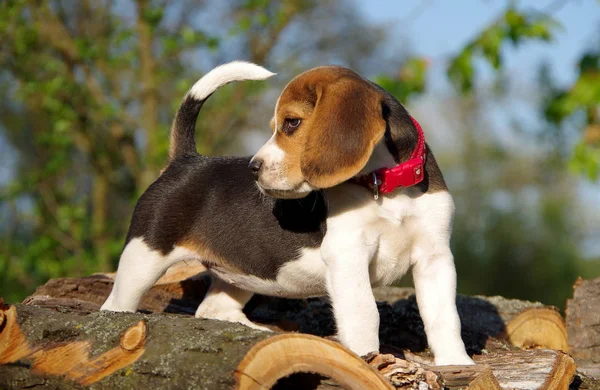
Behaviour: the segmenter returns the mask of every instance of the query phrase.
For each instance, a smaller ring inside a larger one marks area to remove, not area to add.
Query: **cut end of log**
[[[120,344],[121,348],[127,351],[133,351],[139,348],[145,344],[147,328],[145,321],[142,320],[137,323],[126,330],[121,337]]]
[[[502,389],[490,366],[484,365],[456,366],[428,366],[398,358],[391,354],[369,354],[362,359],[339,344],[314,336],[299,334],[285,334],[267,339],[256,345],[248,352],[238,367],[235,375],[238,382],[238,389],[270,389],[281,379],[297,373],[315,373],[332,379],[345,388],[352,389],[455,389],[501,390]]]
[[[524,311],[512,319],[506,326],[506,332],[508,340],[514,345],[520,348],[527,349],[544,348],[558,350],[568,352],[568,342],[566,325],[564,319],[557,311],[550,308],[532,308]]]
[[[30,353],[31,350],[17,323],[17,312],[15,306],[7,306],[0,302],[0,312],[2,317],[0,328],[0,365],[16,361]]]
[[[247,353],[236,369],[235,376],[238,383],[238,389],[268,389],[274,386],[278,380],[297,373],[317,373],[333,379],[343,386],[348,389],[394,389],[391,384],[372,367],[355,354],[335,342],[314,336],[302,334],[285,334],[272,337],[257,344]]]
[[[590,281],[577,280],[575,298],[569,301],[567,316],[571,356],[559,351],[566,349],[566,334],[560,313],[539,303],[510,300],[499,297],[462,297],[459,301],[461,320],[477,365],[435,367],[425,346],[411,340],[425,337],[414,298],[406,299],[413,291],[383,290],[386,299],[397,303],[379,310],[383,318],[391,313],[407,319],[401,338],[390,320],[382,322],[389,342],[398,347],[364,360],[338,344],[322,338],[299,334],[284,334],[257,344],[266,337],[242,330],[232,332],[228,329],[235,326],[184,316],[163,316],[122,314],[100,315],[94,313],[110,292],[113,280],[97,276],[90,278],[51,280],[26,301],[27,305],[4,305],[0,297],[0,388],[13,388],[26,375],[30,383],[37,383],[40,372],[50,381],[102,388],[121,388],[115,384],[132,383],[134,389],[140,382],[156,388],[170,387],[176,380],[179,388],[190,388],[204,382],[222,385],[234,385],[234,376],[240,389],[284,388],[287,384],[306,381],[325,389],[341,385],[348,389],[362,388],[387,389],[424,388],[471,389],[527,388],[554,389],[566,388],[573,377],[576,359],[579,378],[598,376],[597,341],[600,280]],[[194,313],[208,285],[203,274],[179,281],[180,275],[173,272],[164,284],[157,283],[143,300],[145,310]],[[307,305],[260,298],[266,301],[254,302],[253,314],[268,321],[290,321],[299,330],[327,335],[332,320],[322,305],[310,301]],[[96,326],[113,320],[113,315],[123,321],[108,333],[105,326]],[[171,355],[181,364],[165,363],[163,351],[179,351]],[[192,268],[185,263],[181,270],[187,274]],[[181,331],[174,341],[173,331]],[[33,368],[25,373],[24,366]],[[40,340],[39,334],[49,334]]]
[[[58,343],[51,342],[39,345],[34,348],[30,346],[25,335],[17,322],[18,315],[16,306],[10,306],[7,310],[1,309],[4,327],[0,327],[0,365],[12,363],[24,358],[30,359],[32,373],[65,377],[83,385],[90,385],[120,369],[128,366],[135,362],[144,352],[144,346],[146,338],[146,323],[142,320],[130,327],[122,334],[120,345],[102,354],[95,357],[90,356],[91,346],[91,341],[69,341]]]
[[[519,389],[567,389],[573,377],[576,368],[574,360],[565,353],[559,351],[538,349],[526,351],[514,351],[476,356],[475,361],[479,364],[485,364],[491,367],[494,375],[502,388]]]

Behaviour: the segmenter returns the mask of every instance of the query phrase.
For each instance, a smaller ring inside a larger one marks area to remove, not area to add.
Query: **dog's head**
[[[386,125],[384,105],[385,93],[350,69],[334,66],[327,66],[312,69],[299,75],[287,85],[277,101],[275,112],[270,124],[273,134],[271,138],[256,154],[251,161],[250,168],[254,173],[258,184],[265,193],[278,198],[297,198],[306,196],[310,191],[334,186],[355,176],[367,163],[375,146],[384,136]]]

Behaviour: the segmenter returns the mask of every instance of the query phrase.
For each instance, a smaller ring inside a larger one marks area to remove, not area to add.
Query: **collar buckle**
[[[377,178],[377,176],[375,172],[372,173],[373,183],[373,194],[374,200],[378,200],[379,196],[379,186],[380,184]]]

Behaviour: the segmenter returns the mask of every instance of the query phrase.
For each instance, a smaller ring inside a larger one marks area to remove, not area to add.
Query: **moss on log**
[[[527,344],[566,350],[566,333],[564,329],[564,321],[556,309],[537,302],[530,302],[498,297],[464,296],[458,295],[457,304],[462,326],[462,335],[469,353],[477,354],[485,350],[499,347],[498,342],[509,345],[515,344],[519,347]],[[335,335],[335,324],[328,302],[320,299],[296,300],[259,296],[255,296],[247,306],[246,311],[250,318],[275,330],[296,331],[327,337]],[[427,341],[415,298],[413,289],[389,287],[374,289],[381,318],[380,339],[383,344],[427,355]],[[95,275],[84,278],[68,278],[51,280],[37,289],[33,295],[25,300],[26,304],[52,308],[62,307],[91,312],[97,310],[107,297],[112,287],[112,279],[104,275]],[[193,314],[201,301],[210,283],[206,275],[200,275],[181,280],[170,279],[156,285],[145,295],[140,307],[141,311],[184,313]],[[536,312],[530,317],[545,321],[553,330],[529,341],[521,335],[541,327],[539,322],[522,321],[518,329],[521,333],[519,343],[512,342],[509,323],[527,310],[540,310],[546,313],[543,318]],[[178,271],[180,277],[190,276]],[[197,268],[191,267],[191,272],[196,272]]]
[[[530,389],[563,389],[571,380],[575,367],[573,360],[562,352],[549,350],[517,351],[497,353],[475,357],[483,366],[456,366],[436,367],[408,361],[391,355],[378,355],[365,361],[336,343],[309,335],[287,334],[271,337],[272,333],[257,331],[240,325],[192,318],[184,315],[98,312],[82,313],[70,309],[54,310],[32,306],[2,306],[2,328],[0,332],[0,388],[79,388],[90,386],[95,389],[182,388],[224,389],[228,388],[253,389],[272,388],[283,377],[297,373],[315,373],[332,378],[349,390],[375,389],[446,388],[499,389],[503,387]]]
[[[32,353],[0,367],[0,388],[23,388],[33,386],[49,388],[80,388],[85,382],[83,372],[94,371],[97,377],[109,366],[116,370],[92,383],[92,388],[137,388],[154,385],[163,388],[196,387],[205,388],[231,388],[235,383],[233,374],[237,365],[252,346],[273,335],[230,323],[197,319],[192,316],[211,282],[205,274],[196,275],[200,268],[183,266],[165,277],[147,293],[142,302],[141,313],[109,313],[97,311],[108,295],[113,283],[110,274],[51,280],[16,307],[19,326]],[[566,333],[563,320],[557,309],[538,303],[507,299],[500,297],[458,296],[457,304],[462,324],[462,335],[468,350],[476,359],[497,356],[499,361],[489,366],[511,365],[502,358],[523,348],[542,348],[531,352],[563,364],[566,355],[551,351],[551,355],[545,355],[543,348],[566,349]],[[398,362],[389,365],[386,372],[403,381],[402,375],[389,370],[405,370],[413,363],[429,369],[432,362],[413,289],[388,287],[375,289],[381,321],[380,334],[383,353],[390,353],[411,363]],[[297,331],[335,339],[335,326],[329,303],[321,299],[295,300],[255,296],[245,310],[251,319],[276,331]],[[48,367],[34,351],[63,347],[69,344],[80,346],[71,350],[67,348],[49,356],[58,356],[66,351],[86,362],[75,370],[78,374],[70,378],[44,374],[39,369],[33,376],[31,368]],[[142,332],[146,336],[143,340],[144,353],[131,364],[118,368],[123,356],[130,357]],[[591,376],[576,374],[571,389],[598,388],[598,382]],[[458,370],[448,384],[479,378],[478,371]],[[331,388],[331,381],[313,377],[308,381],[321,388]],[[502,381],[502,370],[495,370],[495,377],[481,376],[479,380]],[[448,371],[431,369],[440,377],[450,378]],[[123,340],[123,334],[129,330],[130,338]],[[0,317],[0,330],[4,320]]]
[[[117,358],[126,358],[130,352],[126,348],[129,342],[121,340],[123,333],[141,323],[148,329],[143,353],[134,361],[122,368],[97,379],[93,384],[95,389],[186,388],[197,386],[206,389],[217,389],[232,388],[235,384],[233,374],[240,360],[254,344],[272,335],[267,332],[257,331],[238,324],[198,319],[185,315],[96,312],[85,314],[68,309],[59,311],[33,306],[15,305],[16,323],[30,350],[24,355],[0,365],[0,388],[79,388],[85,384],[92,384],[87,380],[106,368],[108,356],[112,351],[121,348],[124,353]],[[51,367],[40,362],[50,358],[56,360],[60,355],[61,359]],[[61,371],[76,373],[61,377],[53,375]],[[0,348],[0,357],[8,354]]]

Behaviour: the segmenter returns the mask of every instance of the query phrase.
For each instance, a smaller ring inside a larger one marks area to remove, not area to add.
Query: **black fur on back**
[[[286,262],[297,258],[302,248],[315,248],[320,246],[326,229],[327,208],[324,196],[321,192],[314,192],[301,199],[273,199],[260,193],[250,172],[247,167],[251,157],[207,157],[196,155],[184,155],[171,163],[163,173],[140,198],[135,208],[127,241],[141,236],[151,248],[167,254],[182,240],[200,242],[209,247],[216,254],[247,274],[267,279],[275,279],[279,268]]]

